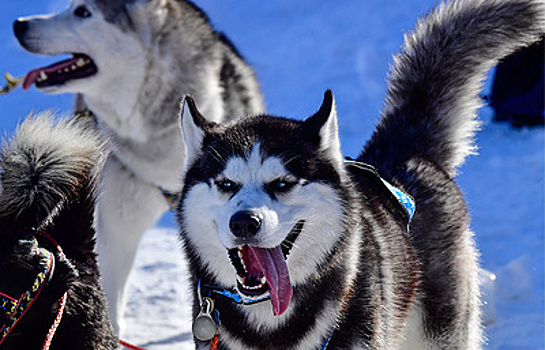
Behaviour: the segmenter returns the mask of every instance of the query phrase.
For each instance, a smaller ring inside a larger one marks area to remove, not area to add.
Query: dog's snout
[[[29,25],[28,21],[22,20],[16,20],[13,25],[13,29],[16,36],[20,41],[24,36],[27,31],[28,31]]]
[[[234,214],[231,218],[229,224],[230,229],[233,234],[238,237],[248,237],[255,236],[259,231],[261,227],[262,223],[262,216],[258,213],[251,211],[244,210],[246,211],[240,211]]]

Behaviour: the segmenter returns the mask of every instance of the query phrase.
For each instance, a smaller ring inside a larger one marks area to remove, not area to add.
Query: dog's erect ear
[[[338,132],[338,124],[336,108],[333,93],[329,90],[327,90],[324,95],[323,103],[318,112],[303,122],[302,128],[303,136],[309,140],[318,143],[321,152],[322,152],[332,161],[339,171],[342,171],[344,159],[341,151],[341,147]]]
[[[180,124],[182,129],[182,133],[186,150],[186,166],[192,163],[196,157],[200,154],[203,141],[207,131],[215,125],[215,124],[206,120],[198,110],[194,100],[191,96],[186,95],[181,104],[181,109],[180,116],[181,120]]]

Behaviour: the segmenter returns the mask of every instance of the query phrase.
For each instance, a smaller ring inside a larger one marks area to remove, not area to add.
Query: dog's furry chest
[[[157,138],[152,139],[145,143],[141,143],[121,138],[114,135],[110,135],[110,141],[112,144],[112,157],[116,158],[130,172],[139,178],[158,187],[171,191],[178,191],[181,186],[179,179],[179,172],[183,165],[185,154],[183,141],[176,127],[172,130]]]

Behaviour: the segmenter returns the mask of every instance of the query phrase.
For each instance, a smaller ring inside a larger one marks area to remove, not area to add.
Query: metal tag
[[[212,316],[214,309],[214,304],[212,299],[208,298],[203,298],[201,304],[201,309],[199,313],[193,322],[192,329],[193,334],[195,338],[201,341],[210,341],[214,336],[218,334],[218,326],[216,322]]]

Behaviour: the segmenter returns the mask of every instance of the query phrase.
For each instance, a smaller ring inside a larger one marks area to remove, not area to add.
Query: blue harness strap
[[[391,184],[382,178],[381,177],[382,182],[395,197],[402,206],[403,206],[407,213],[409,218],[409,222],[411,221],[414,215],[416,209],[416,205],[414,200],[407,194]]]
[[[378,186],[388,193],[393,202],[400,210],[407,219],[407,225],[408,227],[414,215],[416,209],[416,205],[414,200],[411,196],[382,178],[376,168],[369,164],[348,159],[344,161],[348,168],[354,169],[360,174],[369,175]]]

